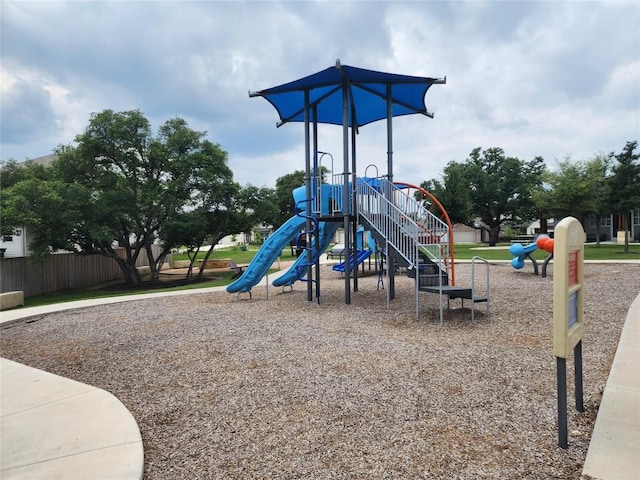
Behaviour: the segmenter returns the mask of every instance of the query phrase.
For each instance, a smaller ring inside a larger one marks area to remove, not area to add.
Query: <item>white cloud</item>
[[[302,125],[287,125],[276,129],[277,113],[264,99],[249,98],[248,91],[271,87],[323,70],[340,58],[343,64],[398,73],[447,78],[447,85],[433,85],[426,97],[427,108],[435,113],[434,120],[417,116],[394,119],[394,170],[397,178],[415,183],[438,176],[449,160],[463,161],[474,147],[502,147],[507,154],[529,160],[539,155],[550,161],[567,155],[582,159],[600,151],[620,151],[627,140],[637,139],[640,125],[640,6],[635,2],[340,2],[326,1],[304,2],[38,2],[2,1],[0,22],[2,75],[2,159],[47,155],[57,144],[70,142],[86,126],[90,113],[108,108],[116,110],[139,108],[156,127],[173,116],[183,116],[194,129],[209,131],[209,138],[227,150],[237,182],[273,186],[276,178],[304,166]],[[363,127],[358,138],[358,174],[371,164],[386,172],[386,126],[381,122]],[[342,168],[342,129],[334,126],[321,126],[320,148],[332,152],[336,166]]]

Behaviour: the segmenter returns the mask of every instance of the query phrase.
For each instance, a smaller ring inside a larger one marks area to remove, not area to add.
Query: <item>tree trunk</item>
[[[121,270],[125,284],[137,287],[141,285],[142,280],[136,266],[137,251],[133,256],[130,247],[125,247],[127,254],[125,258],[122,257],[117,254],[110,245],[104,246],[104,245],[98,249],[102,255],[115,260]]]
[[[213,252],[215,244],[213,241],[203,260],[202,264],[199,269],[197,277],[198,281],[203,279],[203,274],[207,261],[210,257]]]
[[[540,229],[539,233],[542,234],[547,234],[548,232],[548,218],[547,220],[546,216],[541,216],[540,221]]]
[[[155,258],[154,257],[151,244],[144,242],[146,243],[145,247],[145,251],[147,256],[147,262],[151,272],[150,281],[151,285],[157,285],[159,279],[158,276],[158,270]]]
[[[629,253],[629,245],[628,224],[628,213],[622,213],[624,214],[620,214],[620,222],[623,229],[624,235],[624,253]]]
[[[196,263],[197,255],[199,250],[197,249],[195,250],[190,250],[186,253],[190,261],[188,269],[186,275],[185,279],[188,281],[192,280],[193,276],[193,268],[195,261]]]
[[[500,224],[496,225],[494,225],[490,226],[489,231],[489,246],[494,246],[498,243],[500,231]]]
[[[224,237],[224,235],[219,235],[211,239],[211,245],[209,249],[205,255],[205,257],[201,267],[199,270],[198,275],[198,280],[202,280],[203,278],[203,273],[206,263],[206,262],[210,257],[214,250],[216,244],[217,245]]]
[[[126,260],[116,256],[115,258],[122,272],[125,284],[137,287],[141,286],[142,280],[134,261],[133,265],[129,264]],[[110,255],[106,255],[109,256],[114,257]]]
[[[159,282],[159,275],[162,266],[169,251],[168,249],[164,249],[155,260],[153,256],[152,246],[147,246],[147,254],[149,265],[151,269],[151,278],[150,280],[152,285],[157,285]]]

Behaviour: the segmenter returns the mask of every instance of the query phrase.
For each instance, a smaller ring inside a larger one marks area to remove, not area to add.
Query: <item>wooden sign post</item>
[[[554,264],[553,305],[554,329],[554,353],[556,357],[557,371],[558,415],[558,446],[568,448],[567,430],[567,399],[566,376],[566,359],[573,348],[574,354],[575,378],[575,392],[576,410],[584,412],[583,397],[582,351],[581,343],[584,329],[583,312],[583,293],[584,231],[580,222],[572,217],[565,217],[554,229],[554,249],[553,254]]]

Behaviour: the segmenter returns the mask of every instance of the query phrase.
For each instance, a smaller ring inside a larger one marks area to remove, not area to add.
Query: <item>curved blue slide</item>
[[[355,265],[353,260],[354,258],[354,254],[351,255],[350,260],[350,270],[354,270],[356,268],[365,260],[371,256],[373,250],[358,250],[357,253]],[[344,262],[337,264],[332,267],[334,271],[345,272],[346,262],[345,260]]]
[[[273,263],[289,243],[306,225],[306,217],[294,216],[288,220],[271,235],[266,240],[242,275],[235,281],[226,287],[226,291],[230,293],[241,292],[249,292],[253,286],[259,283],[263,276],[266,274]]]
[[[304,252],[285,273],[273,281],[272,285],[277,287],[282,286],[291,286],[295,281],[300,280],[298,276],[298,268],[305,266],[307,262],[306,254]],[[340,224],[339,222],[320,222],[318,227],[319,239],[319,246],[317,250],[319,254],[323,253],[331,242],[333,236]]]

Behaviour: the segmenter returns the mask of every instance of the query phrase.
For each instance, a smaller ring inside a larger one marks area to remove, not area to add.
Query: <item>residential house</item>
[[[599,231],[600,237],[599,241],[611,241],[620,243],[624,243],[624,234],[621,216],[616,213],[611,215],[604,215],[600,217],[600,227]],[[640,207],[629,212],[627,220],[627,224],[630,242],[640,242]],[[597,215],[588,215],[584,226],[587,239],[587,242],[595,242],[597,239]]]
[[[28,246],[27,233],[25,228],[20,228],[12,235],[4,236],[0,237],[0,256],[4,258],[23,257],[28,255]]]

